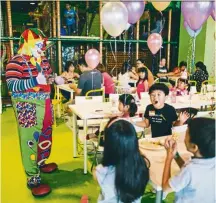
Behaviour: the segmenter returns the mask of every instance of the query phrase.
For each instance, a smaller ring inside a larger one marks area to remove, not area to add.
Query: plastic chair
[[[197,85],[197,81],[193,80],[189,80],[188,83],[188,84],[192,86],[196,86]]]
[[[90,96],[91,96],[92,93],[96,93],[101,92],[101,93],[103,97],[103,101],[105,101],[105,91],[104,87],[100,89],[89,90],[91,91],[89,91],[85,94],[86,98]]]
[[[54,113],[53,118],[54,116],[53,126],[54,128],[57,127],[56,118],[57,105],[60,105],[61,114],[63,115],[64,113],[62,101],[63,96],[60,96],[60,100],[58,97],[57,99],[57,87],[58,86],[54,85],[54,91],[55,91],[54,95],[54,99],[52,99],[53,111],[53,115]]]

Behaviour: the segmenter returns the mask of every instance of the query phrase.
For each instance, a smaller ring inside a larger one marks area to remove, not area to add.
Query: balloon
[[[128,12],[126,6],[121,2],[108,2],[102,7],[101,14],[101,20],[103,27],[110,36],[116,37],[120,35],[125,29],[128,22]]]
[[[212,5],[212,9],[211,16],[214,20],[215,22],[216,20],[216,13],[215,12],[216,2],[214,1]]]
[[[184,21],[184,26],[186,29],[188,33],[191,37],[195,37],[201,32],[202,28],[202,27],[196,31],[191,30],[186,21]]]
[[[57,85],[61,85],[65,83],[64,79],[60,76],[56,76],[55,78],[55,82]]]
[[[125,30],[128,30],[130,28],[131,24],[127,23]]]
[[[93,69],[96,68],[99,63],[100,59],[100,53],[95,49],[90,49],[86,52],[85,56],[85,60],[88,66],[88,67]]]
[[[169,5],[170,3],[170,1],[165,1],[167,2],[152,2],[153,5],[156,10],[161,11],[165,10]]]
[[[156,33],[154,33],[150,35],[147,40],[147,44],[149,48],[152,53],[152,54],[156,54],[158,52],[162,45],[163,40],[160,34]]]
[[[127,7],[128,13],[128,23],[133,24],[134,24],[139,20],[142,15],[144,11],[145,5],[143,2],[137,1],[122,1],[125,5]]]
[[[212,11],[212,2],[202,2],[196,1],[192,2],[186,1],[182,1],[181,10],[185,20],[190,28],[191,29],[194,31],[196,31],[200,29],[211,13]]]

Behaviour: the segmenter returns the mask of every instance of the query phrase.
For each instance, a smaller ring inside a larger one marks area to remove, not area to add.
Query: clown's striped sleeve
[[[15,57],[10,60],[6,67],[6,79],[9,91],[16,92],[24,91],[34,87],[38,84],[35,76],[31,78],[29,77],[30,76],[26,77],[26,72],[24,66],[26,66],[25,61],[24,63],[21,57]]]

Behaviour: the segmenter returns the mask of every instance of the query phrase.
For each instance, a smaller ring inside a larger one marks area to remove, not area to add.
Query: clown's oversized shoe
[[[41,184],[36,187],[31,188],[32,194],[36,197],[42,197],[48,195],[51,191],[51,189],[49,185],[45,184]]]
[[[51,173],[55,171],[56,169],[57,171],[58,165],[55,163],[48,163],[50,164],[45,164],[41,166],[40,167],[40,171],[44,173]]]

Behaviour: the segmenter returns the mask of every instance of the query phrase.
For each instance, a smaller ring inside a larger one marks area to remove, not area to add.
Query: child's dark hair
[[[84,58],[80,58],[78,61],[78,65],[84,65],[85,67],[89,67],[88,66]]]
[[[137,106],[135,102],[135,100],[133,96],[129,94],[123,94],[119,96],[119,100],[125,107],[125,105],[129,105],[129,113],[130,117],[133,117],[137,111]]]
[[[161,83],[156,83],[152,85],[149,90],[149,94],[151,94],[153,91],[158,90],[163,91],[166,96],[169,95],[169,89],[165,84]]]
[[[67,73],[69,71],[69,67],[72,65],[75,69],[75,67],[72,61],[67,61],[64,68]]]
[[[205,72],[205,74],[209,75],[208,74],[206,67],[203,62],[200,61],[196,63],[195,66],[199,68]]]
[[[144,64],[145,64],[145,60],[142,58],[140,58],[135,61],[139,61]]]
[[[115,166],[115,187],[118,198],[118,202],[119,201],[126,203],[130,203],[142,196],[144,192],[149,179],[149,170],[146,163],[144,159],[140,154],[138,144],[138,140],[136,132],[132,124],[125,120],[121,120],[121,119],[116,121],[106,128],[105,131],[104,152],[103,154],[102,165],[107,167],[111,166]]]
[[[121,74],[125,74],[127,72],[132,70],[132,68],[131,64],[127,61],[126,61],[122,64],[121,73]]]
[[[181,61],[179,64],[180,69],[182,66],[186,66],[187,68],[187,62],[185,61]]]
[[[204,157],[202,158],[211,158],[215,157],[215,119],[207,118],[196,118],[189,121],[188,127],[190,138],[190,142],[197,145],[199,149],[200,154]]]
[[[141,80],[148,80],[148,72],[147,68],[143,67],[142,67],[138,69],[138,73],[143,72],[141,73],[145,73],[145,78]]]

